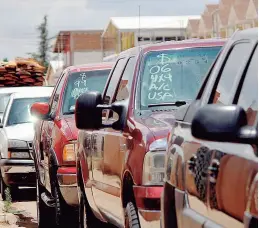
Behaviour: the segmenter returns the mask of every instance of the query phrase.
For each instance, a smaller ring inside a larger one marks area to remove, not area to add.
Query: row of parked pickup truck
[[[39,119],[34,126],[35,132],[31,155],[35,165],[36,177],[38,221],[38,227],[125,227],[129,228],[150,227],[177,228],[206,227],[253,227],[257,222],[257,150],[257,106],[258,100],[257,29],[248,29],[234,34],[228,41],[220,39],[191,40],[154,44],[133,48],[119,54],[115,63],[102,63],[68,67],[61,74],[52,94],[49,102],[36,102],[31,107],[31,114]]]

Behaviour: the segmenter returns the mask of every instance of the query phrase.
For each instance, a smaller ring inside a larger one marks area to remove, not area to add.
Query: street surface
[[[22,190],[21,188],[19,194],[17,194],[16,199],[13,200],[13,204],[12,205],[17,211],[21,211],[21,213],[17,215],[19,216],[19,220],[17,224],[19,227],[32,228],[37,228],[37,216],[36,197],[36,189],[34,188],[23,188]],[[10,226],[5,226],[8,227],[12,227]]]

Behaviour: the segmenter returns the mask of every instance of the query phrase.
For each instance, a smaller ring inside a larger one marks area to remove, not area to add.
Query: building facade
[[[258,0],[220,0],[219,4],[207,4],[199,22],[198,29],[198,37],[201,38],[219,37],[224,38],[230,37],[237,29],[241,30],[254,27],[258,27]],[[189,31],[188,36],[190,38],[197,37],[197,30],[193,31],[193,27],[192,23],[188,23],[187,31]]]
[[[161,17],[148,17],[142,16],[140,17],[115,17],[111,18],[107,26],[104,30],[101,38],[102,42],[103,53],[104,57],[111,55],[117,54],[121,52],[130,48],[145,44],[167,41],[174,40],[182,40],[187,38],[186,30],[189,19],[199,19],[201,16],[183,16]]]
[[[65,66],[77,65],[102,61],[102,47],[100,42],[101,38],[102,30],[87,30],[85,31],[60,31],[57,37],[53,52],[62,57],[58,58],[63,61]]]

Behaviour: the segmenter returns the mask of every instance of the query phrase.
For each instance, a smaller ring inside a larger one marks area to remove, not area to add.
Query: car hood
[[[168,111],[164,112],[155,112],[150,115],[146,117],[143,117],[141,118],[142,124],[149,128],[150,132],[151,131],[155,138],[156,139],[167,137],[168,132],[170,132],[175,121],[175,115],[174,117],[175,112],[173,111]]]
[[[33,123],[22,123],[24,124],[19,124],[5,127],[4,130],[8,139],[14,139],[26,141],[32,141],[34,137],[34,128]]]
[[[70,133],[69,141],[70,140],[76,140],[78,135],[78,129],[76,127],[74,115],[73,117],[71,116],[72,117],[68,117],[63,120],[66,122],[66,123],[69,129]]]

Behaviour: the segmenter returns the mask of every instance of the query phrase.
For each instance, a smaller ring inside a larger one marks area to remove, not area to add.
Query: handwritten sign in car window
[[[93,71],[79,72],[73,73],[69,76],[67,86],[65,92],[63,106],[63,113],[66,114],[70,114],[74,113],[75,105],[76,101],[80,95],[88,91],[97,91],[102,93],[108,77],[110,71],[109,69],[107,70],[97,70]]]
[[[201,48],[192,48],[176,50],[168,50],[156,52],[150,52],[145,58],[144,65],[144,69],[141,82],[141,107],[147,107],[151,104],[169,103],[181,100],[192,100],[196,95],[203,79],[212,63],[215,59],[221,47],[203,47]]]

